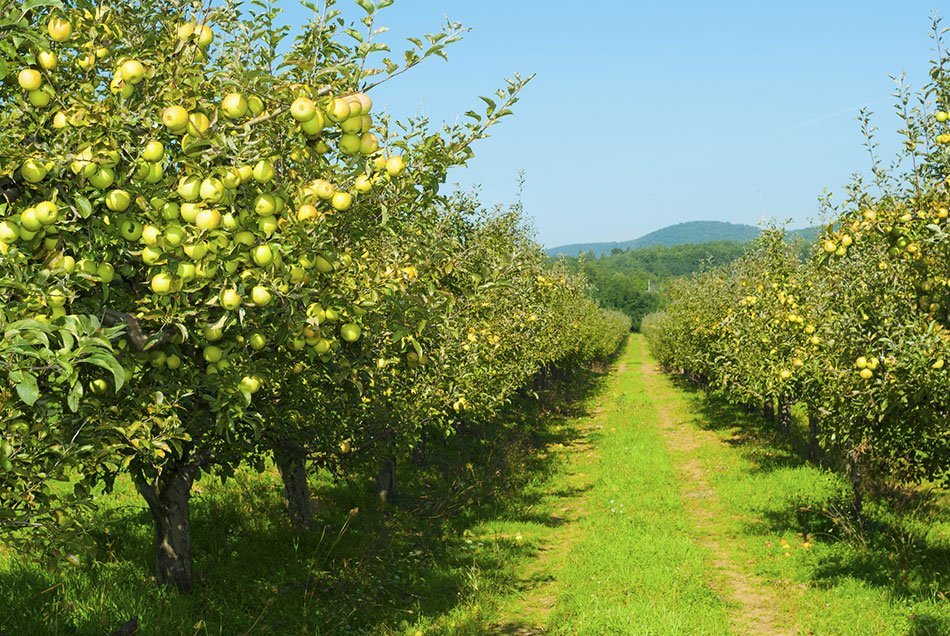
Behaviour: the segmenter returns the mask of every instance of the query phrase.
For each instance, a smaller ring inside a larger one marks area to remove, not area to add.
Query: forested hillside
[[[635,239],[621,242],[608,242],[573,244],[549,248],[547,251],[550,256],[578,256],[585,252],[597,256],[605,256],[618,250],[631,251],[654,246],[672,246],[690,244],[703,244],[713,242],[746,242],[754,240],[761,232],[760,228],[751,225],[714,221],[691,221],[665,227]],[[802,239],[806,242],[813,242],[820,232],[820,227],[809,227],[796,230],[790,230],[786,233],[791,240]]]
[[[600,257],[584,254],[577,258],[563,256],[558,258],[575,271],[583,271],[593,287],[592,294],[602,305],[622,311],[632,318],[634,330],[638,330],[641,318],[659,307],[659,292],[669,279],[698,271],[704,267],[726,264],[740,257],[748,248],[748,243],[735,241],[718,241],[699,244],[691,244],[672,246],[656,246],[627,251],[615,250],[612,254]]]

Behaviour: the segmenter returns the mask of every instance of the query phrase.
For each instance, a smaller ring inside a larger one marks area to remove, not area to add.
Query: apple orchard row
[[[291,521],[304,530],[311,524],[306,473],[316,465],[341,474],[377,470],[380,496],[392,496],[395,462],[421,444],[496,415],[546,369],[572,369],[612,355],[629,329],[628,320],[591,302],[584,281],[550,265],[525,228],[518,209],[487,211],[473,195],[442,193],[449,168],[465,165],[491,126],[508,115],[526,81],[516,76],[458,123],[438,129],[421,118],[397,124],[373,113],[370,90],[446,50],[462,32],[455,25],[411,42],[399,56],[375,39],[382,6],[357,2],[361,17],[351,19],[331,3],[311,16],[292,40],[274,24],[276,9],[253,9],[244,16],[228,3],[206,12],[163,0],[119,1],[110,6],[72,0],[28,10],[16,24],[16,51],[4,60],[12,75],[0,85],[0,213],[0,325],[3,329],[3,442],[0,446],[0,526],[8,538],[85,564],[81,539],[100,488],[127,473],[153,514],[157,579],[188,591],[192,585],[188,502],[194,481],[207,473],[226,480],[239,465],[263,469],[271,458],[281,473]]]

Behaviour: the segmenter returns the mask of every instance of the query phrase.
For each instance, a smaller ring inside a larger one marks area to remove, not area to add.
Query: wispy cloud
[[[880,98],[880,99],[864,102],[858,105],[828,113],[811,118],[790,126],[785,130],[796,130],[807,127],[833,119],[847,115],[857,115],[862,108],[877,105],[884,102],[889,98]]]

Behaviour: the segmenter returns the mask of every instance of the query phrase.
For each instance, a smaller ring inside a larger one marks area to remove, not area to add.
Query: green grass
[[[623,360],[629,370],[615,378],[603,399],[606,410],[602,429],[595,439],[601,457],[593,468],[593,486],[587,497],[588,514],[581,520],[582,534],[559,577],[562,583],[552,624],[555,632],[577,634],[649,633],[654,634],[727,634],[727,609],[709,586],[704,569],[705,554],[691,539],[692,524],[680,500],[673,463],[653,424],[656,414],[654,399],[645,392],[638,368],[646,356],[642,339],[636,338]]]
[[[536,557],[539,548],[530,531],[547,523],[536,504],[548,494],[547,485],[562,463],[560,453],[549,451],[575,438],[574,419],[541,410],[535,401],[526,400],[513,406],[507,418],[433,445],[427,467],[400,465],[400,498],[385,506],[375,499],[369,474],[338,482],[318,473],[312,477],[313,494],[318,500],[315,529],[306,535],[294,534],[285,515],[277,472],[242,470],[224,485],[208,477],[199,481],[191,504],[196,592],[188,597],[155,586],[152,576],[151,528],[145,506],[127,480],[119,480],[114,493],[104,498],[95,523],[95,547],[80,554],[81,566],[41,564],[0,547],[0,633],[12,635],[59,634],[103,634],[137,616],[143,634],[393,634],[483,632],[481,628],[501,596],[519,585],[518,568]],[[566,398],[555,401],[559,409],[583,407],[584,396],[598,392],[603,376],[580,373]]]
[[[761,417],[750,415],[702,393],[668,381],[664,398],[698,429],[713,432],[721,443],[703,446],[700,457],[725,513],[718,523],[730,539],[733,557],[774,587],[777,611],[792,616],[803,633],[829,635],[904,634],[950,634],[950,503],[945,492],[912,489],[873,498],[865,504],[865,519],[859,523],[849,515],[851,491],[842,476],[808,461],[803,421],[798,421],[792,438],[779,436]]]
[[[848,489],[840,476],[804,461],[803,442],[775,437],[763,422],[665,378],[647,386],[639,366],[650,361],[642,339],[634,336],[623,357],[626,372],[578,378],[571,400],[559,402],[561,414],[540,411],[528,401],[515,406],[508,418],[455,437],[433,449],[426,467],[401,466],[402,496],[391,506],[376,503],[368,475],[341,482],[320,474],[313,477],[318,522],[312,533],[295,535],[285,517],[276,473],[244,471],[225,485],[203,478],[192,504],[197,592],[187,597],[156,587],[151,579],[151,532],[143,505],[127,481],[120,482],[99,513],[95,547],[81,554],[82,565],[49,567],[0,548],[0,632],[7,634],[102,634],[137,616],[143,634],[486,634],[540,626],[560,634],[726,634],[739,606],[717,593],[717,572],[683,500],[682,454],[668,449],[656,424],[659,404],[685,421],[707,440],[694,452],[719,498],[714,530],[725,538],[730,559],[774,592],[775,611],[810,634],[950,634],[947,596],[950,573],[950,517],[945,493],[908,492],[869,500],[863,527],[846,516]]]

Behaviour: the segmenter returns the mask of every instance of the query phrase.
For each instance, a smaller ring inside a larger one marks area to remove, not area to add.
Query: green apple
[[[180,262],[176,269],[176,275],[184,282],[189,282],[195,279],[197,275],[195,264],[188,262]]]
[[[141,62],[131,59],[122,63],[119,70],[121,77],[127,82],[132,85],[138,84],[144,77],[145,69]]]
[[[331,200],[331,204],[333,208],[339,211],[344,211],[349,209],[352,204],[352,195],[346,192],[338,191],[333,196]]]
[[[224,354],[220,347],[213,345],[208,345],[203,348],[203,357],[205,361],[211,364],[217,363],[222,359]]]
[[[221,107],[222,112],[230,119],[236,119],[244,117],[248,111],[248,103],[242,94],[235,92],[231,92],[222,100]]]
[[[248,338],[248,343],[251,348],[255,350],[260,350],[264,348],[267,344],[267,340],[262,334],[258,333],[254,333]]]
[[[188,118],[187,131],[190,136],[197,139],[201,139],[205,137],[210,128],[211,122],[207,115],[201,112],[195,112],[190,114]]]
[[[275,173],[273,165],[270,161],[265,160],[261,160],[253,167],[252,174],[253,178],[260,183],[267,183],[274,179]]]
[[[18,226],[9,220],[0,221],[0,242],[7,244],[11,244],[17,241],[20,236],[20,230]]]
[[[268,193],[261,193],[255,198],[254,207],[256,213],[261,216],[270,216],[277,213],[277,202],[274,196]]]
[[[202,181],[199,177],[193,175],[184,177],[179,181],[177,188],[177,194],[185,201],[192,202],[197,201],[200,197]]]
[[[399,177],[405,170],[406,166],[404,158],[401,156],[396,155],[391,157],[386,161],[385,168],[387,174],[391,177]]]
[[[310,136],[315,136],[320,135],[326,124],[323,114],[318,110],[316,110],[312,118],[300,124],[302,132]]]
[[[240,171],[236,168],[232,167],[227,169],[226,169],[222,176],[222,182],[227,190],[234,190],[242,184],[242,179]]]
[[[327,114],[330,120],[336,123],[342,122],[350,117],[351,111],[350,106],[344,99],[338,98],[334,98],[330,103],[327,109]]]
[[[314,257],[313,262],[317,270],[321,273],[328,273],[333,271],[334,267],[331,261],[322,255],[319,254]]]
[[[154,163],[163,160],[165,153],[165,147],[160,141],[154,140],[150,140],[145,146],[141,157],[146,161]]]
[[[58,220],[59,213],[57,205],[50,201],[42,201],[35,206],[35,214],[37,219],[45,226],[51,225]]]
[[[148,164],[148,172],[144,179],[146,183],[153,184],[159,183],[164,178],[164,167],[159,163]]]
[[[60,17],[51,17],[47,26],[47,31],[52,41],[59,43],[64,42],[69,39],[72,33],[72,24],[67,20]]]
[[[234,241],[239,244],[244,245],[249,247],[254,245],[257,239],[252,232],[246,230],[238,232],[234,235]]]
[[[347,155],[354,155],[360,152],[361,140],[360,135],[352,134],[343,134],[339,139],[339,147],[341,152]]]
[[[221,227],[222,217],[220,213],[217,209],[211,208],[199,211],[196,217],[195,224],[199,230],[213,230]]]
[[[186,202],[180,206],[179,211],[181,219],[188,223],[195,223],[197,218],[198,213],[202,208],[202,204],[191,202]]]
[[[203,242],[183,246],[183,249],[186,255],[193,260],[197,261],[202,259],[208,252],[208,244]]]
[[[361,330],[357,324],[353,323],[348,323],[341,326],[340,333],[342,339],[348,342],[354,342],[360,338]]]
[[[166,294],[170,292],[174,282],[172,278],[169,274],[163,272],[152,277],[150,284],[151,289],[154,293],[162,295]]]
[[[31,232],[36,232],[43,228],[43,223],[37,218],[35,208],[30,207],[23,211],[20,216],[19,224],[21,228]]]
[[[264,244],[256,247],[252,252],[252,258],[257,265],[263,267],[269,265],[273,260],[274,255],[270,245]]]
[[[313,188],[319,198],[325,200],[330,200],[336,191],[333,185],[327,181],[322,179],[318,179],[313,182]]]
[[[198,46],[203,49],[208,48],[213,41],[214,35],[212,29],[205,24],[203,24],[196,28]]]
[[[67,301],[67,298],[63,291],[56,289],[50,291],[47,297],[47,304],[51,307],[64,307]]]
[[[371,155],[378,151],[379,147],[378,138],[373,134],[369,132],[364,132],[360,137],[360,141],[359,152],[364,155]]]
[[[109,284],[114,280],[115,274],[114,267],[109,263],[102,263],[97,266],[97,275],[104,283]]]
[[[169,130],[175,133],[184,132],[188,125],[189,119],[189,114],[187,110],[181,106],[177,105],[166,107],[162,114],[162,122]]]
[[[170,221],[179,219],[180,207],[176,202],[168,202],[160,204],[161,210],[162,218]]]
[[[201,199],[210,203],[216,203],[221,201],[224,196],[225,192],[224,184],[221,180],[214,177],[210,177],[203,180],[200,185],[199,194]]]
[[[257,285],[252,288],[251,296],[254,303],[259,306],[266,306],[272,301],[272,294],[264,286]]]
[[[149,265],[153,265],[159,261],[164,255],[160,247],[154,246],[146,246],[142,251],[141,256],[144,263]]]
[[[216,342],[222,339],[223,335],[223,330],[221,327],[214,325],[207,325],[203,328],[202,333],[203,337],[209,342]]]
[[[155,226],[150,224],[144,226],[141,231],[141,240],[145,245],[154,246],[158,244],[159,239],[161,236],[161,230]]]
[[[19,71],[17,79],[20,86],[24,91],[37,91],[42,85],[42,75],[38,70],[26,68]]]
[[[240,389],[250,394],[256,393],[261,387],[261,380],[255,376],[244,376],[240,383]]]
[[[126,219],[120,222],[119,227],[120,235],[128,241],[137,241],[142,236],[143,230],[143,226],[140,222],[130,219]]]
[[[272,215],[272,216],[260,217],[258,224],[258,231],[266,237],[269,237],[275,233],[279,227],[279,223],[277,217]]]
[[[164,352],[157,350],[152,350],[149,355],[149,363],[152,367],[157,368],[161,368],[165,366],[167,362],[167,356]]]
[[[182,244],[187,235],[186,231],[181,226],[175,225],[171,225],[165,228],[163,236],[164,240],[169,246],[176,247]]]
[[[21,166],[20,173],[24,180],[30,183],[38,183],[44,179],[48,173],[48,169],[38,160],[32,158],[26,160]]]
[[[239,293],[234,289],[225,289],[220,294],[219,299],[222,307],[228,310],[234,310],[240,307],[242,302],[242,299]]]
[[[373,185],[372,181],[366,174],[360,175],[355,179],[353,187],[358,192],[363,193],[367,193],[372,189]]]
[[[36,108],[44,108],[49,105],[52,98],[52,96],[47,90],[37,90],[28,92],[28,100],[31,105]]]
[[[292,117],[299,122],[306,122],[311,120],[314,118],[316,111],[316,107],[313,101],[306,97],[299,97],[290,105],[290,112]]]
[[[342,122],[341,128],[344,133],[351,134],[356,134],[362,132],[363,121],[362,120],[362,116],[356,115],[349,118]]]
[[[127,191],[120,189],[111,190],[106,196],[105,202],[108,209],[115,212],[123,212],[128,209],[131,203],[131,197]]]

